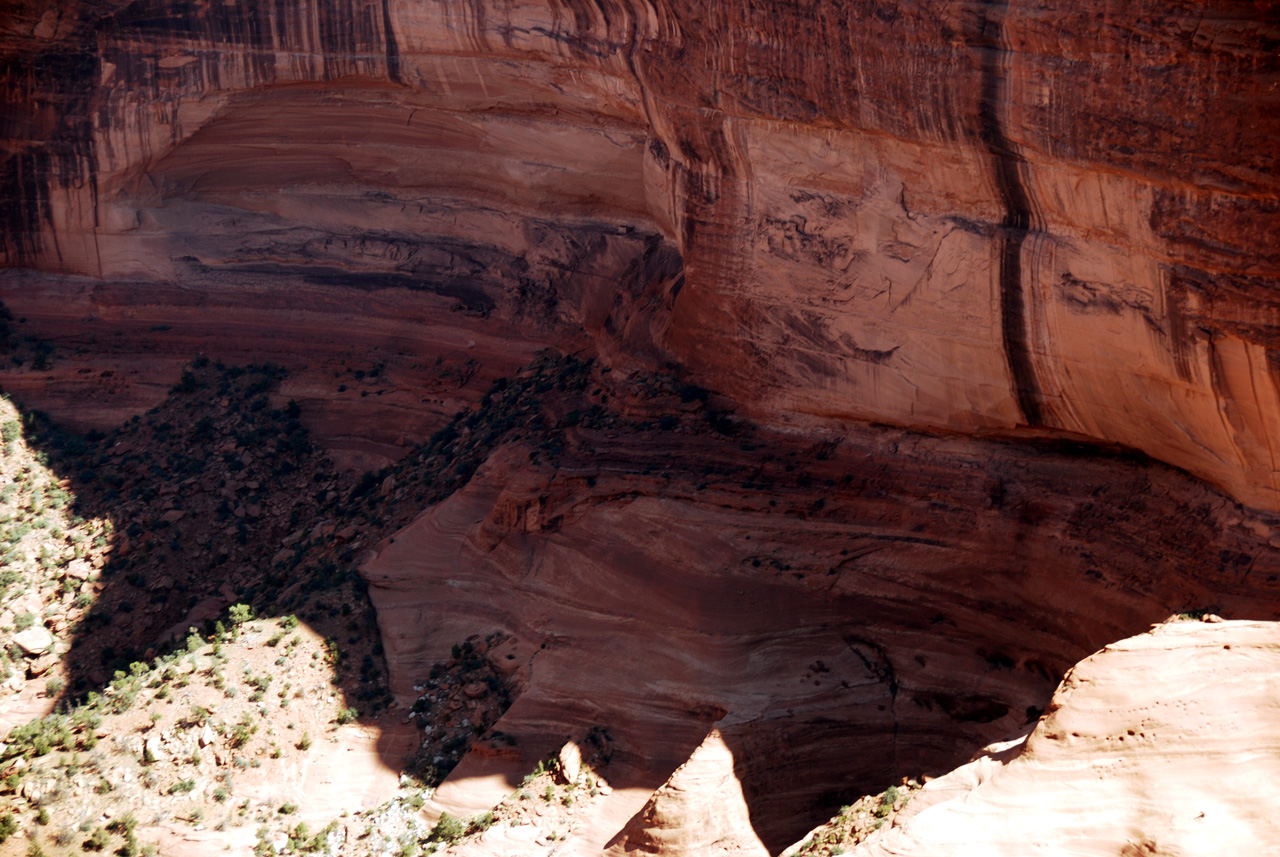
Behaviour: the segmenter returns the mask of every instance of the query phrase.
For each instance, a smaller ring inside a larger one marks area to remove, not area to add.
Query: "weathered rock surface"
[[[274,362],[291,370],[273,404],[296,400],[304,410],[304,420],[341,464],[360,470],[384,465],[446,422],[448,417],[477,401],[494,381],[526,363],[542,345],[514,326],[449,312],[449,302],[400,289],[385,289],[357,295],[336,286],[294,284],[283,290],[251,282],[211,293],[169,284],[109,283],[92,279],[0,272],[0,298],[27,322],[13,329],[50,338],[61,346],[46,369],[5,367],[0,373],[0,385],[18,399],[41,407],[77,429],[114,427],[132,415],[159,405],[194,355],[202,352],[233,365]]]
[[[520,739],[518,756],[469,754],[436,795],[435,811],[490,807],[535,762],[587,729],[609,730],[612,789],[573,836],[573,848],[599,851],[625,830],[626,848],[715,850],[673,832],[708,810],[688,784],[727,776],[719,747],[694,752],[714,729],[729,752],[755,840],[774,853],[846,798],[967,757],[972,748],[1031,723],[1063,671],[1089,652],[1181,607],[1210,606],[1232,615],[1274,619],[1280,606],[1280,483],[1274,448],[1280,429],[1279,23],[1267,4],[837,2],[818,4],[525,0],[517,3],[326,0],[204,4],[185,0],[20,0],[0,19],[0,81],[9,109],[0,129],[0,298],[13,313],[12,331],[53,341],[54,355],[0,368],[0,387],[76,426],[105,426],[156,404],[196,351],[237,363],[272,360],[292,370],[275,403],[297,400],[309,428],[353,468],[388,462],[547,346],[592,352],[616,372],[663,370],[705,388],[766,430],[751,442],[686,433],[579,434],[556,468],[520,443],[503,448],[466,488],[428,510],[366,564],[398,693],[461,638],[501,631],[515,638],[510,669],[520,692],[499,727]],[[1221,490],[1204,483],[1116,448],[1135,448]]]
[[[343,0],[226,7],[173,0],[58,4],[27,0],[6,16],[3,85],[14,110],[3,134],[4,263],[112,282],[91,314],[74,301],[59,309],[11,280],[0,294],[36,330],[74,348],[70,319],[149,314],[208,350],[256,349],[278,329],[304,343],[310,398],[333,401],[318,381],[330,374],[344,319],[314,309],[331,295],[348,307],[354,290],[474,329],[545,343],[573,339],[584,328],[618,365],[653,359],[678,363],[767,422],[870,420],[953,431],[1049,430],[1132,446],[1214,482],[1248,504],[1280,510],[1272,441],[1280,416],[1276,369],[1278,185],[1275,100],[1280,22],[1259,5],[1046,6],[1032,3],[836,3],[818,7],[686,2],[360,3]],[[104,358],[126,387],[170,382],[173,366],[138,367],[146,347],[127,338]],[[379,413],[417,430],[471,398],[404,395]],[[392,329],[364,327],[388,351],[449,360],[449,348],[396,345]],[[340,436],[352,409],[339,404],[319,427]],[[476,346],[482,373],[517,359]],[[362,453],[386,456],[399,437],[390,431]],[[64,412],[69,399],[24,385]]]
[[[496,804],[567,737],[602,728],[613,742],[612,760],[603,773],[614,788],[599,812],[616,826],[588,825],[572,838],[583,853],[604,847],[625,828],[629,845],[645,853],[718,853],[713,850],[663,851],[663,831],[644,828],[642,809],[715,727],[729,748],[754,833],[770,853],[779,851],[850,798],[925,772],[937,774],[968,758],[970,750],[1034,723],[1062,672],[1090,652],[1186,605],[1215,600],[1228,615],[1280,616],[1280,560],[1244,518],[1185,475],[1143,461],[1098,461],[1014,445],[859,432],[804,458],[757,438],[757,459],[736,443],[655,431],[617,435],[583,430],[564,452],[558,469],[530,465],[530,449],[515,443],[494,454],[468,485],[383,544],[365,566],[396,691],[407,703],[414,674],[470,634],[510,633],[513,704],[494,728],[515,738],[515,754],[467,756],[435,795],[434,808],[462,818]],[[693,815],[703,811],[685,784],[676,790]],[[1240,555],[1234,569],[1204,559]],[[673,810],[652,816],[679,828]]]
[[[713,730],[690,756],[652,796],[624,830],[616,837],[609,854],[737,854],[767,857],[771,853],[752,831],[750,812],[735,772],[735,755],[718,731]]]
[[[1259,622],[1181,623],[1165,624],[1151,633],[1113,643],[1073,668],[1055,695],[1047,715],[1027,737],[994,761],[983,758],[927,785],[912,801],[922,807],[899,825],[876,834],[850,855],[1017,855],[1031,853],[1087,855],[1280,854],[1280,820],[1273,809],[1280,798],[1280,731],[1275,704],[1280,684],[1280,625]]]

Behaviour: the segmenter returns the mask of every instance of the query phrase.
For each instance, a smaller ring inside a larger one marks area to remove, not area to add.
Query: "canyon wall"
[[[203,4],[158,0],[53,6],[34,0],[18,4],[5,29],[4,264],[129,284],[85,299],[100,316],[140,293],[164,304],[171,283],[213,305],[274,299],[305,313],[316,289],[405,292],[467,331],[501,323],[536,343],[575,344],[584,331],[616,365],[676,365],[765,423],[796,425],[865,419],[940,431],[1060,433],[1137,448],[1216,484],[1251,506],[1280,509],[1272,440],[1278,422],[1276,149],[1280,27],[1269,4],[784,3],[374,2]],[[24,312],[32,289],[7,284],[2,297],[46,334],[66,333],[55,313]],[[217,309],[232,341],[255,332]],[[311,318],[323,347],[339,317]],[[415,402],[436,421],[446,407]]]
[[[467,635],[510,634],[496,660],[512,677],[515,701],[493,728],[510,739],[466,756],[434,796],[433,807],[461,818],[486,810],[520,787],[521,778],[565,742],[596,732],[609,736],[610,761],[600,770],[614,789],[568,837],[573,853],[681,854],[778,853],[843,804],[912,775],[944,773],[985,743],[1024,732],[1039,717],[1062,673],[1099,647],[1167,617],[1176,605],[1211,604],[1228,616],[1280,617],[1280,556],[1254,532],[1260,522],[1180,472],[1123,456],[1084,458],[1072,450],[917,436],[891,430],[854,431],[819,449],[783,438],[712,438],[683,423],[678,429],[572,429],[553,467],[530,441],[506,444],[490,456],[467,485],[380,544],[364,565],[398,697],[411,700],[413,687]]]
[[[649,853],[780,850],[854,793],[949,764],[1034,722],[1063,670],[1099,647],[1189,606],[1266,620],[1280,616],[1280,463],[1280,202],[1280,17],[1272,3],[786,2],[659,0],[274,0],[262,2],[16,0],[1,21],[1,292],[12,337],[50,342],[54,351],[0,366],[0,387],[77,427],[112,425],[159,402],[196,352],[233,362],[274,360],[291,370],[279,393],[341,463],[358,470],[390,463],[444,425],[471,438],[478,469],[438,503],[384,481],[400,515],[421,514],[364,560],[398,701],[461,639],[494,632],[509,636],[515,702],[499,724],[520,748],[471,752],[436,794],[434,809],[464,814],[490,806],[544,755],[596,728],[609,732],[613,789],[573,847]],[[466,431],[449,421],[546,348],[596,358],[582,389],[556,398],[554,378],[524,377],[539,403]],[[732,819],[708,834],[695,820]]]

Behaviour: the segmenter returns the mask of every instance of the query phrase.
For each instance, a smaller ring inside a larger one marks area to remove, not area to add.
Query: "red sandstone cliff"
[[[121,293],[93,283],[66,305],[76,316],[107,317],[140,294],[202,306],[202,320],[252,338],[253,305],[271,295],[294,314],[312,310],[310,287],[418,292],[417,303],[464,329],[503,329],[516,338],[563,342],[585,329],[614,360],[675,363],[769,423],[869,420],[960,432],[1049,430],[1137,448],[1206,479],[1253,506],[1280,509],[1271,437],[1280,417],[1276,341],[1278,22],[1271,4],[838,3],[814,7],[792,4],[380,2],[205,4],[157,1],[50,5],[14,3],[5,23],[5,263],[132,284]],[[3,298],[54,333],[56,311],[12,284]],[[342,322],[319,315],[300,323],[322,329]],[[179,284],[183,299],[153,288]]]
[[[111,423],[158,400],[193,353],[283,362],[294,371],[281,396],[298,400],[311,427],[353,466],[390,460],[546,346],[595,352],[615,376],[660,369],[705,387],[763,430],[737,440],[715,432],[574,433],[559,468],[538,468],[521,445],[503,446],[465,489],[429,510],[366,563],[399,692],[462,636],[496,628],[516,634],[521,693],[502,725],[525,739],[520,764],[603,721],[615,731],[619,783],[581,847],[715,848],[680,825],[704,810],[686,792],[736,780],[724,818],[750,817],[755,839],[730,824],[726,843],[778,851],[852,788],[966,757],[973,745],[1024,727],[1064,669],[1099,646],[1187,605],[1265,618],[1280,616],[1275,439],[1280,436],[1280,215],[1275,140],[1280,132],[1280,18],[1271,3],[1201,4],[522,2],[29,2],[11,3],[1,21],[3,264],[0,299],[59,350],[51,368],[3,367],[0,386],[79,424]],[[436,797],[443,808],[491,804],[510,760],[470,757]],[[595,378],[624,410],[649,408],[602,374]],[[1185,472],[1114,451],[1129,446]]]

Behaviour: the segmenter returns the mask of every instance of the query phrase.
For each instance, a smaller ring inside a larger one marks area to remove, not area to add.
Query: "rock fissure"
[[[1006,132],[1001,114],[1006,109],[1012,51],[1005,36],[1009,0],[985,0],[980,5],[977,42],[982,76],[979,104],[979,137],[986,146],[994,179],[1004,210],[999,232],[998,285],[1002,339],[1016,398],[1024,423],[1031,426],[1043,425],[1044,418],[1039,397],[1039,388],[1029,338],[1027,290],[1024,280],[1022,253],[1031,228],[1031,206],[1021,174],[1022,159]]]
[[[401,74],[399,50],[392,23],[390,8],[390,0],[382,0],[381,6],[383,31],[386,49],[386,61],[388,77],[392,82],[403,85],[404,81]]]

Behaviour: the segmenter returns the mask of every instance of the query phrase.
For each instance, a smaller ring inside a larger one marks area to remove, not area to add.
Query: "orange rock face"
[[[1188,605],[1271,619],[1280,607],[1280,463],[1280,172],[1277,165],[1280,24],[1270,3],[833,2],[821,4],[623,0],[281,0],[265,3],[21,1],[0,22],[0,81],[10,110],[0,129],[1,297],[23,331],[55,343],[53,362],[0,368],[0,386],[78,426],[108,425],[155,403],[193,355],[284,363],[307,425],[351,468],[390,462],[545,347],[592,354],[619,379],[664,372],[707,389],[761,433],[577,433],[557,470],[518,442],[502,447],[466,488],[431,508],[366,562],[398,694],[461,638],[501,630],[518,641],[512,668],[522,691],[502,723],[528,766],[585,729],[606,727],[614,739],[613,788],[578,845],[655,853],[778,852],[850,794],[968,758],[972,748],[1031,723],[1064,669],[1096,648]],[[451,813],[491,805],[510,783],[512,760],[467,758],[435,797]],[[646,415],[617,382],[614,405]],[[710,817],[736,819],[718,833],[696,827]]]
[[[130,282],[134,293],[176,282],[200,295],[286,293],[301,285],[410,290],[422,303],[509,322],[540,342],[566,342],[585,330],[616,363],[674,362],[770,423],[871,420],[953,432],[1046,430],[1134,447],[1207,479],[1250,505],[1280,510],[1272,441],[1280,415],[1275,366],[1277,193],[1276,18],[1263,7],[1135,4],[1121,11],[1087,5],[835,3],[820,8],[688,3],[308,3],[211,7],[174,0],[50,6],[32,0],[7,22],[5,86],[16,109],[5,136],[5,263]],[[25,294],[11,285],[2,296],[23,314]],[[285,302],[305,310],[306,293]]]
[[[453,643],[472,634],[511,633],[514,647],[498,660],[513,673],[514,703],[494,728],[514,738],[519,759],[471,754],[436,793],[436,809],[459,817],[482,811],[518,788],[521,776],[568,740],[597,729],[610,735],[613,759],[601,773],[613,787],[594,823],[572,833],[584,853],[613,844],[619,853],[718,854],[729,844],[777,853],[844,802],[923,771],[942,773],[984,743],[1028,728],[1067,667],[1099,646],[1169,615],[1169,605],[1221,600],[1228,615],[1280,616],[1280,566],[1246,521],[1180,473],[1120,458],[1095,462],[1043,449],[1033,454],[994,444],[854,433],[816,457],[761,435],[748,444],[658,431],[607,435],[585,430],[570,436],[558,468],[530,466],[530,448],[518,443],[499,450],[464,488],[385,542],[365,565],[397,693],[407,700],[426,665],[445,660]],[[750,831],[698,822],[712,817],[750,819]],[[1234,556],[1243,564],[1214,572],[1212,559]]]

